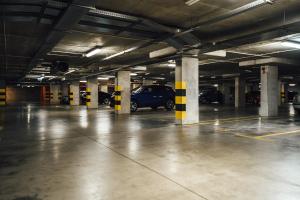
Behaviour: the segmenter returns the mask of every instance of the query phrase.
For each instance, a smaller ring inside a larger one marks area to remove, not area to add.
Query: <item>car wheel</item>
[[[166,110],[170,111],[174,109],[174,105],[175,105],[173,100],[168,100],[165,105]]]
[[[106,97],[103,101],[104,104],[106,105],[110,105],[110,100],[107,98]]]
[[[133,101],[131,103],[131,112],[136,112],[138,108],[138,106],[137,102]]]

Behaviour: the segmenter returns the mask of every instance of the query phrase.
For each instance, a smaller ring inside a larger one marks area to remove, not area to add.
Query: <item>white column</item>
[[[153,84],[153,80],[149,80],[143,79],[143,85],[152,85]]]
[[[199,99],[198,101],[199,95],[199,61],[197,57],[182,56],[182,63],[177,63],[175,75],[176,101],[175,99],[176,107],[176,124],[191,124],[199,122]]]
[[[117,76],[115,86],[115,94],[116,92],[115,99],[115,112],[118,114],[128,114],[130,113],[131,93],[131,84],[130,71],[119,71],[117,74]]]
[[[56,105],[60,104],[60,85],[56,85],[52,84],[50,86],[50,104],[52,105]]]
[[[278,67],[276,66],[262,66],[261,69],[261,100],[260,115],[268,117],[269,116],[277,116],[278,114]]]
[[[69,93],[70,91],[69,95],[70,105],[74,106],[78,106],[80,105],[79,88],[79,82],[74,82],[70,84],[70,89]]]
[[[230,94],[231,96],[230,91],[230,86],[232,86],[228,83],[223,83],[222,86],[221,91],[224,97],[224,103],[225,105],[229,105],[231,103]]]
[[[237,108],[244,107],[245,105],[245,80],[241,77],[236,77],[235,80],[235,107]]]
[[[87,108],[92,109],[94,108],[98,108],[98,80],[97,78],[87,79],[87,87],[86,91],[87,93],[86,98],[86,102]]]

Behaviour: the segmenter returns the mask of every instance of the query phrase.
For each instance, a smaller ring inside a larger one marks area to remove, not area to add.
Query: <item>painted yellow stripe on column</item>
[[[186,118],[186,112],[184,111],[176,111],[176,119],[181,120]]]
[[[4,101],[0,101],[0,106],[2,106],[6,105],[6,102]]]
[[[86,106],[90,107],[89,106],[92,104],[90,102],[86,102]]]
[[[186,86],[186,82],[176,82],[175,87],[175,89],[186,89],[187,87]]]
[[[86,92],[91,92],[91,89],[90,88],[86,88]]]
[[[121,101],[122,97],[120,96],[115,96],[115,101]]]
[[[116,111],[120,111],[121,109],[121,105],[115,105],[115,109]]]
[[[187,101],[186,97],[178,96],[176,96],[175,100],[175,104],[186,104],[186,99]]]
[[[91,95],[87,95],[86,97],[87,99],[91,99]]]
[[[6,99],[6,95],[0,95],[0,99]]]
[[[122,87],[120,85],[116,85],[115,87],[115,91],[121,91]]]

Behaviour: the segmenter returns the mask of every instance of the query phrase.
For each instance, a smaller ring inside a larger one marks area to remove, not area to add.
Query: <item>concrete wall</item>
[[[26,103],[40,103],[40,88],[38,87],[33,87],[35,88],[29,87],[31,88],[25,87],[24,88],[20,87],[8,86],[6,89],[6,96],[7,104],[10,105],[16,105]]]

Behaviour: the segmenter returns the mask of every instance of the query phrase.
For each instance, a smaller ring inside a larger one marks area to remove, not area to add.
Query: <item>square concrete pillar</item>
[[[236,108],[245,107],[245,89],[246,83],[244,78],[240,77],[236,77],[235,80],[235,106]]]
[[[130,71],[118,71],[117,74],[115,81],[115,113],[118,114],[128,114],[130,113],[131,95],[131,84]]]
[[[79,86],[79,82],[74,82],[70,84],[69,95],[70,105],[73,106],[78,106],[80,105],[80,101]]]
[[[5,81],[0,80],[0,106],[5,106],[7,104],[6,99],[7,99],[6,97],[7,93],[6,89],[6,85]]]
[[[231,89],[232,84],[228,83],[223,83],[221,87],[221,91],[223,95],[224,104],[227,105],[229,105],[231,102],[231,92],[230,87]]]
[[[261,69],[261,100],[260,115],[268,117],[269,116],[277,116],[278,114],[278,90],[279,92],[278,85],[278,67],[276,66],[262,66]]]
[[[180,125],[198,123],[199,121],[199,65],[199,61],[197,57],[192,57],[184,56],[181,63],[177,63],[175,74],[175,79],[176,97],[175,101],[176,107],[176,124],[182,124]]]
[[[60,104],[61,93],[61,89],[60,85],[55,85],[51,84],[50,87],[50,104],[52,105],[56,105]]]
[[[88,109],[98,108],[98,89],[99,91],[98,86],[98,79],[96,78],[92,78],[94,79],[88,79],[87,84],[86,93],[87,91],[86,98],[86,104]]]

